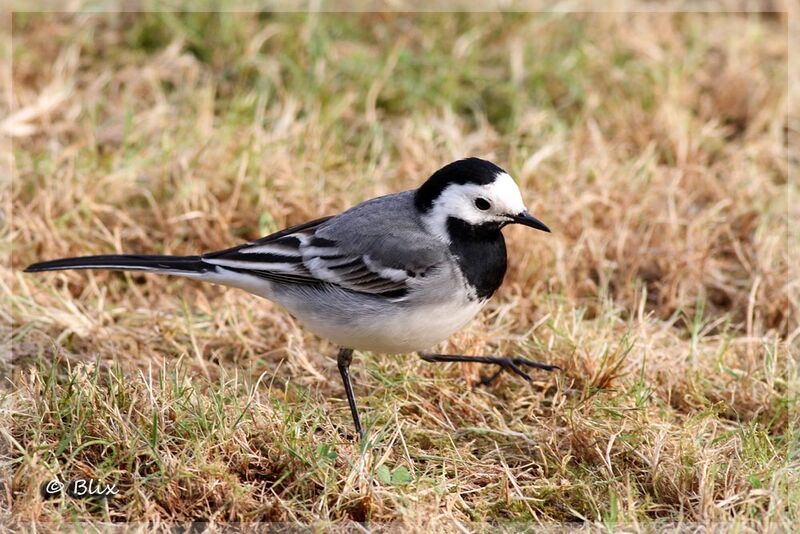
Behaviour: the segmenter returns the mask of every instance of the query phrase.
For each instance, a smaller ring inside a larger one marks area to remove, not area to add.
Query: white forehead
[[[521,193],[514,179],[508,174],[504,172],[498,174],[495,180],[491,183],[480,188],[486,191],[490,201],[493,201],[498,211],[510,214],[516,214],[520,213],[526,209]]]

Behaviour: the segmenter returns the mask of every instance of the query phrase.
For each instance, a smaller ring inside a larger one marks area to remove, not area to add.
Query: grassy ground
[[[0,513],[4,521],[212,521],[389,522],[406,530],[471,528],[477,522],[545,524],[577,522],[645,528],[653,522],[786,529],[800,521],[797,336],[798,279],[790,278],[787,245],[787,100],[787,19],[784,15],[700,14],[574,15],[218,14],[127,14],[81,16],[26,14],[13,17],[15,114],[2,121],[4,135],[14,135],[13,259],[0,278],[4,311],[14,320],[12,354],[4,361],[0,408]],[[507,374],[489,389],[475,385],[483,370],[475,366],[426,364],[411,356],[356,354],[353,379],[370,437],[361,445],[341,437],[351,425],[331,346],[270,303],[237,291],[155,276],[80,272],[23,276],[23,266],[47,258],[123,251],[180,254],[217,249],[338,210],[373,196],[416,186],[439,166],[465,154],[491,158],[516,176],[532,211],[554,230],[551,236],[509,228],[510,269],[504,286],[482,315],[440,349],[468,353],[513,353],[558,364],[564,371],[525,383]],[[118,486],[119,495],[106,501],[41,497],[39,487],[51,479],[95,478]]]

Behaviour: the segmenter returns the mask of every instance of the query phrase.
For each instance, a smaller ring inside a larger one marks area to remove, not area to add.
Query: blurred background
[[[346,519],[399,521],[410,528],[422,521],[593,521],[608,524],[655,520],[702,522],[767,520],[776,526],[798,520],[790,451],[797,448],[797,279],[789,277],[788,235],[789,143],[787,50],[788,16],[784,13],[153,13],[13,14],[13,109],[0,126],[13,140],[13,259],[3,271],[3,301],[15,324],[1,416],[7,432],[4,471],[11,481],[3,506],[20,519],[319,521]],[[84,272],[23,276],[19,271],[31,262],[64,256],[120,252],[182,254],[218,249],[339,210],[374,196],[416,187],[441,165],[472,154],[492,160],[515,176],[531,211],[554,230],[548,237],[508,229],[510,268],[505,284],[481,318],[449,342],[451,350],[469,353],[509,352],[551,362],[565,369],[530,386],[507,377],[491,389],[470,388],[482,370],[469,366],[429,367],[410,357],[359,355],[354,366],[358,393],[381,454],[342,442],[336,430],[349,417],[336,377],[333,350],[272,304],[241,293],[169,278]],[[37,494],[41,481],[78,474],[116,481],[127,498],[96,508],[84,502],[44,501]]]

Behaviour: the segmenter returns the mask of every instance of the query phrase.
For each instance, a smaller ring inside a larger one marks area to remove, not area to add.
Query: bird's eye
[[[477,208],[482,211],[485,211],[489,209],[491,205],[489,201],[484,198],[480,197],[479,197],[475,199],[474,203]]]

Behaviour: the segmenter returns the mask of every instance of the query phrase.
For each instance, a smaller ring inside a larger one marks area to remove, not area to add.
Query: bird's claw
[[[531,376],[520,367],[525,366],[547,371],[560,370],[561,368],[555,365],[541,363],[523,358],[501,357],[496,359],[493,363],[497,364],[500,368],[490,376],[481,378],[480,384],[486,386],[491,385],[504,370],[512,372],[529,382],[532,381]]]

